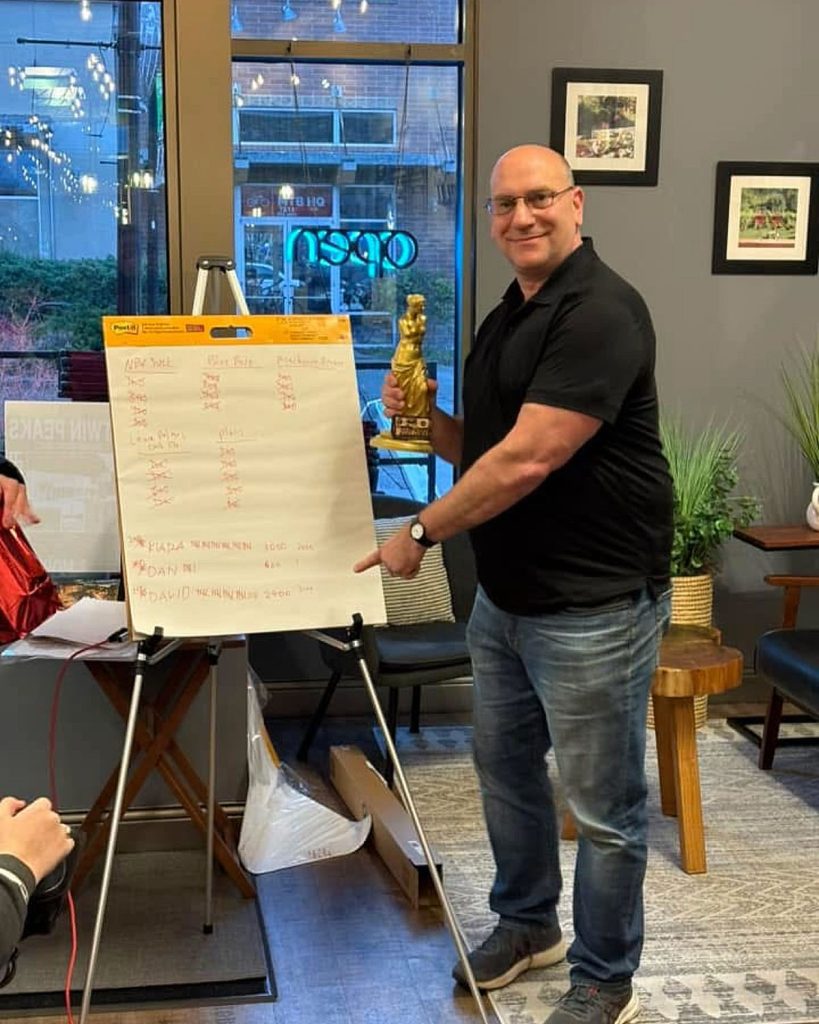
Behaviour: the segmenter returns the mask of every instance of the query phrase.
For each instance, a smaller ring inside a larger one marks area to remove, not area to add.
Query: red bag
[[[8,643],[25,635],[63,606],[53,582],[19,526],[10,529],[0,528],[0,643]]]

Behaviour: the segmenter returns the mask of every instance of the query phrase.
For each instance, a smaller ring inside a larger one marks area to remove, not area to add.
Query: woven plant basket
[[[713,579],[710,573],[696,576],[672,578],[671,609],[671,622],[676,624],[710,626],[712,621]],[[701,728],[706,724],[708,701],[707,695],[694,696],[695,728]],[[654,729],[653,703],[650,699],[648,710],[648,726]]]

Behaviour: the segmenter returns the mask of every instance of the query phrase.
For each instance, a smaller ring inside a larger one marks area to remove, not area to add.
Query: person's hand
[[[57,866],[73,849],[74,843],[69,827],[61,823],[59,816],[52,808],[51,803],[47,798],[41,797],[26,805],[25,801],[12,797],[0,799],[0,853],[13,855],[28,867],[38,882]]]
[[[394,374],[390,372],[386,375],[382,386],[381,397],[385,415],[391,419],[396,415],[402,413],[404,409],[404,394],[398,383]],[[427,385],[431,406],[435,406],[438,381],[433,379],[427,379]]]
[[[41,521],[29,504],[25,485],[10,477],[0,475],[0,495],[2,495],[2,528],[10,528],[20,523],[35,524]]]
[[[426,549],[411,538],[408,525],[398,531],[380,547],[355,564],[352,570],[357,573],[363,572],[382,563],[391,575],[411,579],[417,575]]]

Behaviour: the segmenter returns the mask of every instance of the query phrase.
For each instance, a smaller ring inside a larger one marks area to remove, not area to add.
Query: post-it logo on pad
[[[139,325],[132,321],[113,322],[111,325],[112,332],[117,335],[127,334],[128,335],[137,335],[139,332]]]

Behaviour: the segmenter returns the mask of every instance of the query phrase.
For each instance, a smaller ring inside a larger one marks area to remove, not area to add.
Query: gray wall
[[[584,233],[591,235],[601,256],[641,290],[651,309],[658,335],[658,380],[663,406],[694,426],[727,417],[745,432],[741,485],[763,499],[765,522],[801,521],[809,495],[811,475],[764,404],[779,401],[778,366],[786,353],[816,341],[819,318],[819,279],[815,276],[714,276],[710,273],[716,161],[819,161],[818,119],[819,69],[814,53],[819,35],[819,2],[806,0],[575,0],[570,4],[533,0],[481,0],[478,69],[478,192],[485,195],[492,163],[502,151],[521,142],[548,142],[552,67],[662,69],[664,78],[659,184],[656,188],[588,186]],[[819,571],[819,557],[812,553],[768,556],[731,539],[726,545],[723,571],[717,582],[716,618],[732,642],[750,652],[758,632],[778,622],[779,598],[761,581],[765,571]],[[493,306],[509,278],[508,269],[488,238],[487,225],[478,223],[477,298],[479,317]],[[806,601],[804,623],[819,620]]]

